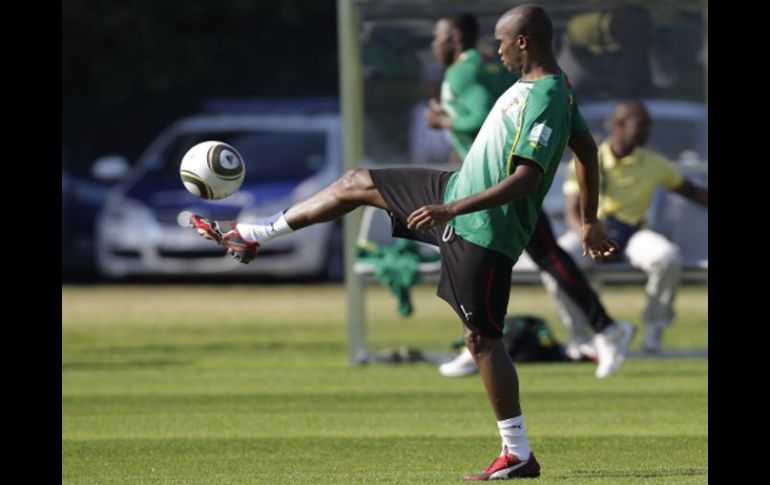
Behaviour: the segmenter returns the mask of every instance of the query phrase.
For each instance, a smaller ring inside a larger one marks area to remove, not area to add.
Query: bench
[[[662,190],[656,194],[648,216],[649,226],[654,230],[664,235],[680,247],[684,262],[682,281],[688,283],[703,283],[708,281],[708,211],[675,194],[668,193]],[[375,244],[381,246],[392,244],[394,239],[391,235],[390,218],[384,210],[366,206],[363,211],[358,238],[359,244]],[[598,284],[611,283],[642,283],[646,281],[645,273],[625,262],[597,264],[585,271],[591,281]],[[538,268],[525,252],[523,253],[513,268],[512,283],[540,283]],[[353,270],[362,283],[369,284],[376,282],[373,265],[359,261],[354,264]],[[440,268],[440,261],[420,263],[419,268],[423,281],[437,281]],[[554,228],[557,232],[565,226],[561,220],[561,213],[550,213]],[[438,247],[418,242],[420,251],[438,253]]]
[[[686,283],[704,283],[708,281],[708,211],[675,194],[659,189],[655,195],[647,216],[649,226],[679,245],[684,261],[682,281]],[[365,286],[377,283],[374,265],[356,260],[352,269],[355,278],[347,283],[348,305],[348,350],[351,363],[358,364],[368,361],[368,347],[366,335],[366,318],[363,305],[363,290]],[[384,210],[366,206],[362,213],[357,239],[360,244],[390,245],[394,242],[391,232],[390,218]],[[644,283],[647,275],[626,262],[595,265],[585,273],[593,285],[628,283]],[[563,218],[564,200],[560,190],[552,190],[544,201],[543,209],[550,217],[555,234],[560,235],[565,229]],[[538,269],[527,255],[523,253],[514,267],[512,274],[512,283],[531,284],[541,284]],[[440,261],[422,262],[418,267],[423,281],[437,282],[440,269]],[[700,163],[694,166],[681,166],[686,175],[705,185],[708,180],[708,163]],[[561,187],[566,164],[561,165],[554,180],[554,187]],[[420,250],[430,254],[438,254],[438,247],[418,242]]]
[[[708,281],[708,211],[674,194],[661,190],[656,193],[648,215],[649,226],[661,233],[680,246],[684,261],[683,282],[703,283]],[[352,269],[355,278],[347,283],[348,303],[348,351],[351,364],[369,362],[369,354],[366,333],[366,319],[363,303],[363,289],[368,285],[377,284],[374,265],[356,260]],[[384,210],[366,206],[363,211],[357,239],[360,244],[388,245],[394,242],[391,232],[390,218]],[[585,273],[593,285],[627,283],[645,283],[647,274],[623,262],[594,266]],[[512,283],[531,284],[541,284],[538,269],[527,255],[523,254],[517,262],[512,273]],[[560,235],[565,228],[562,215],[563,201],[559,203],[557,196],[547,199],[543,209],[549,214],[555,233]],[[437,282],[440,271],[440,261],[422,262],[418,267],[422,281]],[[439,250],[434,246],[418,242],[420,251],[435,255]]]

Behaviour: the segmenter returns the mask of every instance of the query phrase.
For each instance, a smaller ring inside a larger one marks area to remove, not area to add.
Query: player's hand
[[[435,112],[443,113],[444,111],[439,102],[436,98],[431,98],[429,99],[428,108],[429,110]]]
[[[429,106],[425,113],[425,118],[428,125],[432,128],[437,129],[448,128],[452,126],[452,120],[437,101],[434,97],[429,100]]]
[[[446,223],[454,217],[454,215],[447,205],[429,205],[421,207],[410,214],[407,219],[407,227],[411,230],[424,231]]]
[[[613,257],[618,253],[619,249],[618,244],[608,236],[601,222],[597,221],[583,224],[583,256],[587,255],[595,261],[600,262]]]

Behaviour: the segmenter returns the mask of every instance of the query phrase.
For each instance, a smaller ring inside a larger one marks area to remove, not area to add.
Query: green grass
[[[227,286],[175,286],[62,287],[62,483],[105,484],[459,483],[462,474],[485,467],[500,446],[495,422],[478,376],[459,379],[442,378],[430,363],[350,367],[347,363],[344,291],[341,286]],[[537,483],[635,484],[707,483],[708,413],[708,359],[629,359],[615,378],[595,380],[591,364],[518,364],[523,405],[532,445],[544,470]],[[414,289],[415,314],[406,320],[397,316],[395,300],[382,288],[369,288],[366,293],[369,339],[379,348],[402,345],[446,352],[461,328],[455,315],[429,285]],[[707,287],[685,287],[678,298],[678,321],[666,334],[666,349],[707,349]],[[547,317],[557,335],[564,336],[542,288],[525,286],[512,288],[510,313],[536,312]],[[601,292],[611,314],[636,322],[644,302],[640,287],[607,288]]]

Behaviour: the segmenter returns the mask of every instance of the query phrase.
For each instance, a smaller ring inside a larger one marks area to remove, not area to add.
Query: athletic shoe
[[[460,377],[474,374],[479,370],[470,352],[466,346],[461,353],[453,360],[439,366],[439,371],[443,376],[450,377]]]
[[[532,453],[527,460],[521,460],[516,456],[510,453],[505,453],[494,460],[483,472],[476,474],[470,474],[465,476],[463,480],[474,481],[499,480],[513,478],[532,478],[540,476],[540,466]]]
[[[218,244],[223,245],[223,234],[231,230],[234,230],[236,225],[235,221],[229,221],[225,222],[219,221],[213,221],[203,218],[196,214],[191,214],[189,221],[190,226],[197,230],[199,235],[206,239],[215,241]]]
[[[565,355],[571,360],[576,361],[592,361],[598,364],[598,354],[596,348],[592,342],[585,342],[576,340],[572,340],[565,346],[564,351]]]
[[[628,322],[622,321],[616,321],[594,336],[593,342],[598,354],[598,365],[595,374],[597,378],[605,378],[615,373],[620,367],[636,330],[634,325]]]
[[[642,349],[644,352],[653,354],[660,353],[662,348],[662,340],[663,326],[654,324],[647,323],[645,326],[642,345]]]
[[[260,247],[258,242],[245,239],[238,231],[236,221],[211,221],[194,214],[190,216],[190,224],[202,237],[214,241],[228,249],[228,253],[238,261],[247,264],[254,259]]]

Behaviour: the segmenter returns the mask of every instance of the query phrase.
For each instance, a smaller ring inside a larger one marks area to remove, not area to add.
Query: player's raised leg
[[[334,220],[362,205],[370,205],[387,210],[387,205],[374,184],[368,169],[354,169],[347,172],[336,181],[311,197],[292,206],[284,212],[285,218],[292,230],[297,230],[316,223]]]
[[[202,236],[228,248],[233,256],[240,261],[246,263],[255,257],[260,246],[270,240],[316,223],[331,221],[340,217],[362,205],[369,205],[385,209],[387,205],[372,181],[369,169],[354,169],[345,173],[336,181],[312,196],[259,222],[246,224],[233,221],[210,221],[195,215],[189,218],[189,225],[197,230]]]

